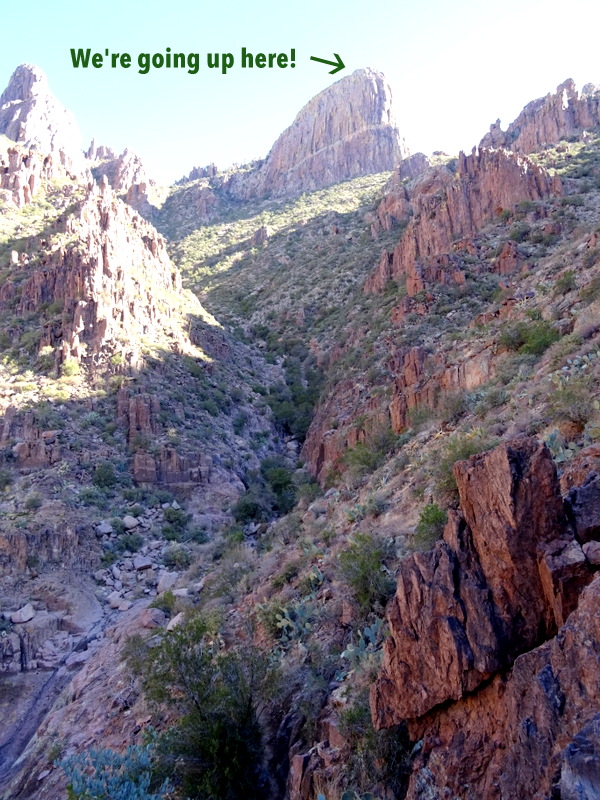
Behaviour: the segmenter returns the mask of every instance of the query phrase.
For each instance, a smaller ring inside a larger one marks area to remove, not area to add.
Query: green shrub
[[[539,356],[552,344],[560,338],[558,331],[547,321],[538,321],[526,322],[522,321],[506,325],[503,329],[498,340],[499,344],[509,350],[521,353]]]
[[[165,566],[180,570],[186,569],[191,563],[192,557],[190,552],[186,548],[173,546],[164,551],[163,559]]]
[[[61,367],[61,372],[63,376],[71,377],[80,374],[80,367],[79,362],[75,359],[68,359],[64,361]]]
[[[257,489],[251,488],[241,496],[232,509],[235,520],[243,524],[255,521],[263,521],[267,519],[270,512],[270,504],[267,498],[260,495]]]
[[[577,284],[575,270],[569,269],[564,272],[556,281],[554,285],[554,295],[563,295],[577,288]]]
[[[172,616],[174,611],[177,599],[175,597],[171,589],[169,589],[159,595],[151,602],[149,607],[159,609],[169,616]]]
[[[346,790],[341,796],[342,800],[372,800],[379,795],[382,786],[386,786],[394,797],[402,797],[402,788],[410,769],[410,757],[411,745],[405,730],[398,726],[393,728],[377,731],[373,727],[369,706],[368,688],[361,689],[356,696],[339,714],[340,731],[349,744],[349,756],[342,775],[342,788]],[[359,796],[354,798],[354,793]]]
[[[567,383],[554,389],[549,405],[549,409],[554,419],[570,421],[582,428],[593,418],[598,415],[598,389],[592,375],[584,375],[580,377],[571,378]]]
[[[526,240],[531,232],[531,227],[526,223],[517,223],[511,230],[509,234],[509,238],[513,241],[518,242],[522,242]]]
[[[138,551],[141,547],[144,541],[142,535],[135,533],[126,533],[121,535],[114,546],[116,552],[121,553],[128,551],[133,553]]]
[[[28,496],[24,502],[24,506],[27,511],[36,511],[41,507],[42,503],[42,499],[40,495],[35,493]]]
[[[92,482],[97,486],[101,488],[109,488],[115,486],[117,482],[117,477],[112,463],[107,461],[96,465],[92,478]]]
[[[4,490],[12,483],[13,477],[10,471],[4,468],[0,468],[0,491]]]
[[[430,503],[423,507],[420,512],[418,523],[416,527],[414,541],[418,548],[426,550],[430,549],[433,545],[441,536],[448,519],[447,512],[434,503]]]
[[[437,407],[441,420],[447,423],[456,424],[461,417],[469,411],[467,393],[460,390],[452,392],[443,392]]]
[[[164,634],[158,646],[147,648],[146,657],[133,659],[128,663],[141,675],[144,692],[149,700],[174,707],[178,721],[160,737],[157,750],[164,773],[173,777],[180,786],[182,796],[208,798],[212,800],[247,800],[260,794],[261,777],[264,754],[262,735],[259,717],[267,704],[277,700],[280,692],[280,672],[268,655],[248,645],[220,651],[215,623],[205,616],[198,616]]]
[[[350,546],[339,554],[339,560],[341,575],[351,588],[358,604],[362,611],[368,612],[378,605],[383,605],[395,590],[395,582],[384,565],[390,554],[390,547],[379,538],[372,534],[364,533],[356,533],[350,542]]]
[[[586,303],[590,303],[599,298],[600,296],[600,276],[594,276],[580,289],[579,296],[581,300]]]
[[[397,443],[397,437],[390,428],[379,428],[369,434],[365,442],[360,442],[352,448],[346,451],[342,459],[343,464],[355,478],[362,477],[373,472],[383,464],[388,456],[393,450]]]

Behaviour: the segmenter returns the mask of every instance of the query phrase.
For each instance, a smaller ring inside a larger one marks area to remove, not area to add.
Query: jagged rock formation
[[[92,174],[100,182],[105,175],[110,185],[116,193],[123,197],[127,203],[147,219],[152,220],[163,196],[155,180],[150,177],[143,162],[137,154],[127,149],[117,157],[110,148],[102,146],[97,147],[94,140],[86,154],[87,158],[95,164],[92,168]]]
[[[40,153],[36,150],[12,144],[8,139],[0,137],[0,200],[20,208],[30,203],[36,194],[54,178],[64,178],[69,175],[55,155]]]
[[[556,144],[560,139],[579,134],[584,130],[593,128],[600,124],[600,87],[587,83],[579,94],[572,78],[557,86],[556,92],[530,102],[510,125],[505,132],[501,130],[500,119],[490,126],[490,131],[481,139],[480,147],[504,147],[522,153],[530,153],[538,151],[549,145]]]
[[[21,285],[9,278],[0,289],[0,307],[10,307],[23,314],[38,311],[43,304],[63,302],[64,314],[60,319],[45,325],[40,347],[54,347],[59,364],[70,358],[95,363],[115,351],[118,340],[133,344],[135,331],[140,335],[157,332],[167,326],[172,309],[169,303],[161,299],[161,293],[178,292],[181,287],[181,277],[168,258],[165,240],[144,220],[116,197],[108,185],[93,188],[75,216],[68,217],[64,224],[65,234],[75,243],[71,246],[60,246],[41,257],[40,264]],[[140,355],[126,347],[134,363]],[[169,338],[175,337],[175,331],[169,330]]]
[[[456,464],[454,470],[459,492],[462,515],[452,514],[441,541],[430,552],[414,555],[402,563],[396,595],[387,612],[391,635],[385,642],[383,668],[370,696],[374,725],[384,728],[408,720],[411,738],[424,740],[413,771],[408,798],[438,797],[449,791],[467,799],[547,797],[560,762],[560,752],[596,710],[591,700],[598,672],[596,623],[592,609],[600,591],[598,579],[586,592],[575,614],[582,590],[594,575],[565,517],[554,464],[546,447],[527,437],[506,442],[493,451]],[[571,661],[577,651],[583,659],[582,670]],[[563,627],[548,645],[537,647]],[[587,636],[590,646],[581,645]]]
[[[69,170],[79,171],[83,169],[83,155],[81,151],[80,135],[74,116],[62,106],[50,91],[45,74],[36,66],[28,64],[18,66],[13,74],[6,89],[0,97],[0,133],[29,148],[36,148],[42,154],[54,154],[61,164]]]
[[[383,291],[389,281],[405,278],[408,298],[419,293],[430,283],[460,283],[463,279],[460,270],[453,266],[451,253],[461,239],[471,237],[505,209],[512,211],[521,201],[538,201],[561,191],[561,182],[527,159],[503,150],[490,150],[484,148],[467,155],[460,153],[455,173],[446,167],[435,167],[421,174],[409,190],[403,186],[382,201],[378,214],[382,228],[389,229],[398,222],[410,220],[401,241],[392,253],[384,252],[376,269],[366,282],[364,288],[367,293]]]
[[[263,164],[247,173],[234,174],[225,185],[227,190],[233,197],[246,199],[257,197],[290,195],[319,188],[365,174],[391,170],[408,154],[400,138],[392,112],[390,90],[382,74],[369,69],[361,69],[333,84],[310,101],[300,112],[293,123],[276,141]]]
[[[200,179],[209,178],[213,178],[217,176],[218,170],[215,164],[212,163],[204,167],[194,167],[189,174],[175,183],[180,184],[190,182]]]

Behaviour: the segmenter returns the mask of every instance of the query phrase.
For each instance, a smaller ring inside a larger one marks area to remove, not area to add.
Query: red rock
[[[503,150],[480,149],[467,156],[461,152],[455,174],[445,167],[430,168],[415,181],[410,190],[410,203],[413,215],[400,242],[394,250],[391,268],[382,260],[363,286],[366,293],[382,292],[388,280],[405,279],[409,297],[421,291],[427,283],[448,283],[454,280],[453,274],[456,270],[450,257],[457,238],[471,237],[497,216],[500,209],[513,209],[523,200],[537,201],[562,191],[560,182],[526,158]]]
[[[573,80],[569,79],[557,87],[556,92],[530,102],[508,127],[506,132],[502,132],[498,121],[490,127],[490,132],[481,140],[480,147],[505,147],[520,153],[533,153],[574,134],[578,134],[585,129],[590,129],[600,124],[600,103],[598,99],[598,89],[591,84],[585,85],[580,95]]]
[[[494,265],[495,272],[501,275],[507,275],[517,271],[523,258],[522,257],[519,252],[516,244],[512,241],[507,241],[504,245]]]
[[[380,675],[371,692],[371,708],[375,727],[387,727],[422,716],[444,702],[460,699],[514,661],[518,655],[550,637],[576,605],[581,588],[592,578],[580,548],[568,532],[554,464],[546,446],[523,436],[498,446],[495,450],[455,464],[454,470],[464,520],[452,513],[442,539],[431,552],[415,554],[401,564],[396,594],[386,610],[391,634],[384,644],[384,660]]]
[[[577,734],[596,718],[598,707],[598,687],[600,683],[600,616],[597,612],[600,601],[600,579],[596,579],[583,591],[578,605],[556,637],[517,659],[509,672],[500,674],[476,692],[409,725],[410,739],[422,741],[421,750],[414,763],[406,800],[420,800],[424,797],[460,797],[464,800],[545,800],[552,795],[553,784],[561,778],[561,768],[567,784],[570,769],[575,770],[573,742],[577,742]]]

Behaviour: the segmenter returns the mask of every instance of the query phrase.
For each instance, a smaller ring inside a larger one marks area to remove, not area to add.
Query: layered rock
[[[492,451],[455,464],[454,472],[460,496],[461,514],[452,512],[441,541],[429,552],[416,554],[402,562],[396,595],[387,610],[391,636],[385,641],[383,667],[370,695],[374,726],[387,727],[406,721],[411,740],[423,740],[415,760],[407,797],[411,800],[459,796],[467,800],[499,800],[503,797],[547,799],[563,762],[566,786],[590,779],[585,760],[574,756],[582,751],[575,743],[566,754],[560,754],[586,722],[593,719],[597,705],[598,657],[598,620],[594,610],[600,596],[600,579],[585,589],[594,576],[566,519],[554,464],[546,446],[525,437],[510,440]]]
[[[93,141],[87,154],[88,158],[96,163],[92,168],[92,173],[99,182],[105,175],[112,189],[122,197],[145,218],[152,219],[161,200],[162,193],[156,182],[149,174],[140,157],[135,153],[127,149],[117,157],[110,148],[97,147]]]
[[[394,376],[394,388],[390,408],[391,425],[395,432],[399,433],[410,426],[410,414],[421,409],[435,410],[445,395],[472,390],[488,382],[494,376],[494,364],[492,347],[483,345],[478,349],[474,349],[465,355],[458,363],[446,364],[445,358],[442,354],[430,355],[422,346],[402,349],[393,354],[388,364]]]
[[[399,136],[391,106],[391,91],[382,74],[369,69],[361,69],[333,84],[311,100],[299,113],[292,125],[277,139],[264,163],[249,172],[234,174],[226,185],[227,191],[234,197],[245,199],[256,197],[293,195],[303,191],[309,191],[367,174],[392,170],[407,152]]]
[[[584,130],[593,128],[600,124],[600,87],[586,83],[580,95],[573,80],[569,79],[557,87],[556,92],[530,102],[503,133],[499,120],[491,125],[489,133],[483,137],[479,147],[504,147],[520,153],[532,153],[554,144],[567,137],[580,134]]]
[[[33,199],[41,189],[48,185],[52,179],[69,177],[67,172],[55,155],[49,154],[41,154],[37,150],[16,145],[12,146],[8,139],[0,139],[0,200],[20,208],[31,203]]]
[[[0,97],[0,133],[27,147],[36,149],[43,154],[53,154],[62,166],[78,172],[84,169],[84,162],[79,131],[74,116],[62,106],[50,91],[46,76],[38,67],[30,64],[23,64],[18,67],[13,74],[6,89]]]
[[[64,224],[66,234],[73,244],[42,252],[37,260],[39,265],[21,285],[9,278],[0,288],[0,308],[11,307],[21,314],[37,312],[43,304],[63,302],[63,316],[45,324],[40,347],[54,347],[59,364],[70,358],[95,363],[114,352],[120,339],[124,350],[133,353],[140,336],[159,335],[166,329],[170,339],[178,332],[168,324],[173,308],[168,295],[181,289],[181,278],[167,256],[165,240],[143,219],[115,196],[107,184],[93,188],[74,216],[69,217]],[[136,360],[140,356],[134,353],[131,359]]]
[[[600,581],[597,577],[583,592],[577,608],[555,638],[517,659],[509,673],[496,676],[489,685],[453,704],[409,725],[410,736],[423,742],[413,767],[406,800],[423,800],[427,798],[460,797],[464,800],[501,800],[509,797],[518,800],[543,800],[557,796],[569,800],[591,800],[597,796],[598,779],[597,760],[592,758],[597,734],[598,686],[600,682],[600,620],[597,610],[600,599]]]
[[[573,608],[582,585],[592,578],[580,547],[568,532],[554,464],[547,448],[533,440],[517,439],[502,445],[491,452],[454,465],[463,519],[452,515],[441,542],[430,552],[416,554],[402,564],[396,595],[387,612],[391,634],[385,645],[383,670],[371,696],[375,724],[381,728],[421,716],[446,701],[458,699],[513,662],[515,657],[551,636]]]
[[[460,266],[452,254],[459,240],[473,236],[506,209],[513,211],[521,201],[539,201],[561,191],[561,183],[528,159],[506,151],[481,148],[467,155],[460,153],[454,174],[448,167],[434,167],[421,174],[414,182],[409,191],[403,186],[382,201],[379,213],[383,226],[388,228],[412,215],[401,240],[391,255],[384,254],[375,270],[365,283],[365,293],[382,292],[390,280],[405,280],[409,298],[420,292],[429,284],[462,282]]]

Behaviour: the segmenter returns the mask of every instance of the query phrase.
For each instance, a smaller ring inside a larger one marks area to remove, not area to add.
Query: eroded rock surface
[[[384,199],[378,213],[382,226],[388,228],[410,217],[410,221],[398,245],[390,256],[382,259],[365,284],[365,293],[382,292],[390,280],[405,279],[408,297],[415,295],[432,283],[461,283],[460,269],[453,265],[452,252],[458,240],[474,235],[504,210],[513,210],[521,201],[538,201],[561,191],[561,182],[524,157],[502,150],[480,148],[469,155],[460,154],[454,173],[446,166],[431,167],[420,175],[409,190],[403,185]]]
[[[299,113],[292,125],[278,138],[263,164],[248,173],[235,175],[227,182],[227,190],[232,196],[246,199],[254,197],[291,195],[303,191],[312,190],[365,174],[392,170],[407,152],[400,138],[391,108],[391,92],[382,74],[369,69],[361,69],[343,78],[312,99]]]
[[[51,94],[46,76],[39,67],[29,64],[21,64],[14,72],[6,89],[0,97],[0,133],[15,141],[28,147],[33,147],[43,154],[54,154],[63,166],[80,172],[84,167],[84,162],[79,131],[74,116]]]
[[[533,153],[566,137],[579,134],[584,130],[593,128],[600,123],[600,87],[587,83],[579,94],[572,79],[568,79],[557,87],[556,91],[527,104],[517,118],[510,124],[505,132],[501,130],[499,119],[491,125],[489,133],[485,135],[479,146],[486,147],[505,147],[520,153]]]

